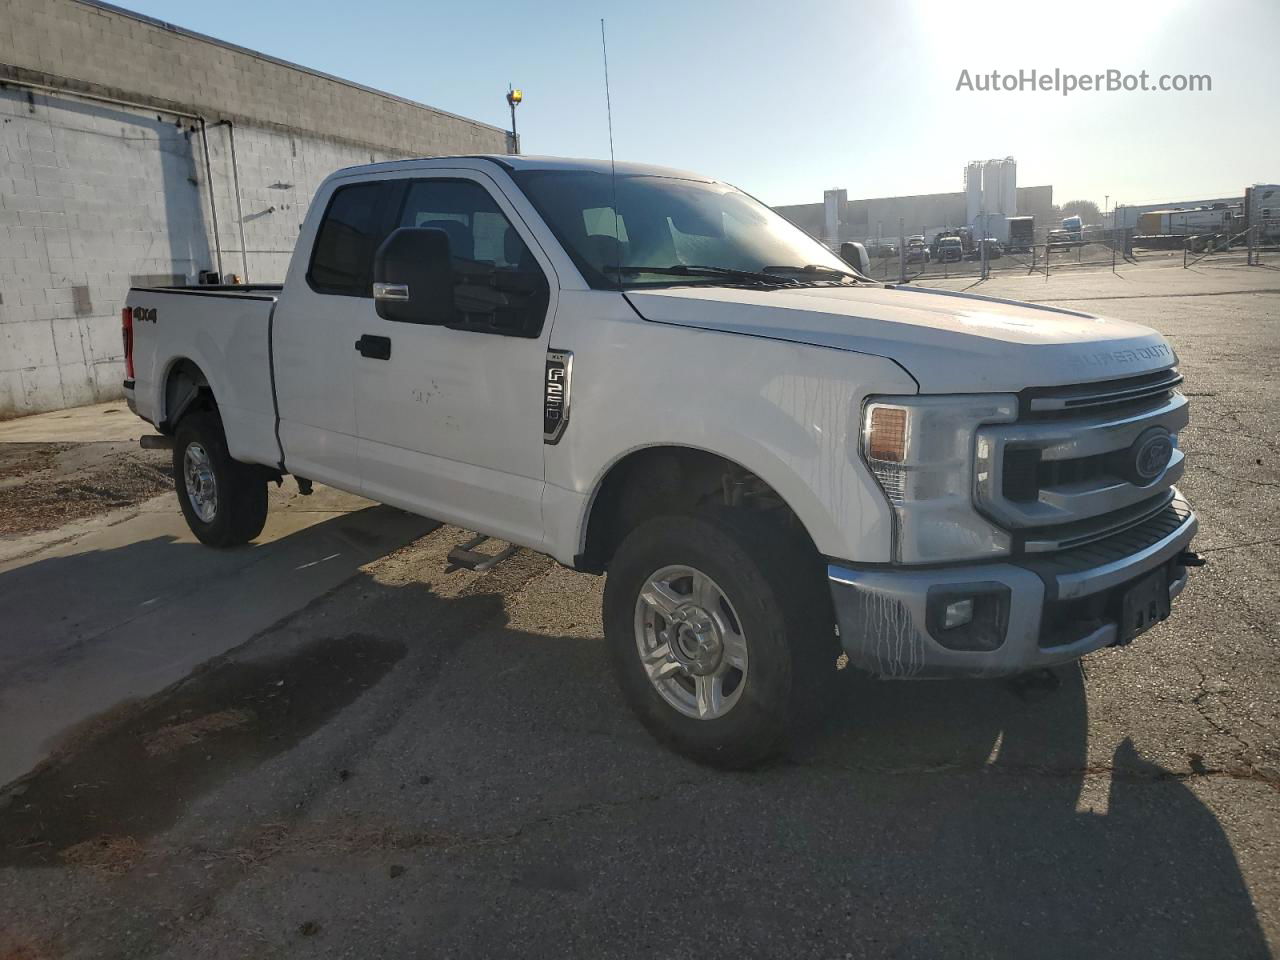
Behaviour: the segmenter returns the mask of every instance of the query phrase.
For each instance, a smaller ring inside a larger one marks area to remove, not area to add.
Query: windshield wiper
[[[765,272],[755,272],[714,266],[677,264],[668,266],[615,265],[602,267],[602,272],[634,275],[644,273],[678,276],[709,277],[720,278],[752,283],[774,285],[793,285],[797,283],[795,279]]]
[[[807,275],[816,276],[822,275],[852,280],[856,282],[874,282],[858,273],[851,270],[844,270],[819,264],[810,264],[802,266],[792,266],[786,265],[766,266],[762,269],[767,273],[784,272],[802,273]]]

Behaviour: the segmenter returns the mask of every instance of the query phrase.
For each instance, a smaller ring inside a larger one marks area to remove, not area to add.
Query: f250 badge
[[[564,433],[569,419],[572,370],[572,351],[549,349],[547,353],[544,387],[544,442],[548,444],[556,444]]]

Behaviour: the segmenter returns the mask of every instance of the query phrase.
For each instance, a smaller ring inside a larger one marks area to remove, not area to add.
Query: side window
[[[448,236],[454,281],[455,303],[460,320],[451,326],[485,332],[534,337],[540,333],[549,300],[548,282],[530,251],[487,190],[471,180],[414,180],[406,192],[396,226],[442,230]]]
[[[378,237],[377,210],[383,187],[383,182],[365,182],[342,187],[335,191],[318,229],[308,275],[309,283],[317,292],[349,296],[370,297],[372,260]]]

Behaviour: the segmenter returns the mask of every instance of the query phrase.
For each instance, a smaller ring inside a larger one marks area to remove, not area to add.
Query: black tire
[[[215,412],[199,411],[184,417],[178,425],[173,451],[175,485],[182,512],[191,531],[205,545],[220,548],[239,546],[249,542],[261,532],[265,524],[268,506],[266,477],[259,467],[234,460],[228,453],[222,424]],[[213,478],[216,500],[210,518],[202,518],[188,493],[185,470],[188,448],[194,445],[203,451]]]
[[[821,714],[816,705],[825,704],[835,679],[838,647],[823,562],[807,541],[758,512],[725,509],[694,515],[661,516],[643,522],[624,539],[609,564],[603,603],[604,626],[614,671],[626,699],[652,736],[693,760],[723,768],[747,768],[767,761],[785,748],[789,733]],[[741,694],[727,713],[709,720],[681,713],[660,694],[646,672],[637,645],[636,615],[640,592],[653,574],[671,565],[689,566],[708,575],[718,586],[740,621],[749,656]]]

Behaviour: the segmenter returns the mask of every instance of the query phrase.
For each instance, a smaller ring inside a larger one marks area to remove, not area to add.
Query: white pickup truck
[[[129,405],[173,443],[178,500],[195,535],[213,547],[245,544],[263,529],[267,484],[291,473],[305,491],[314,480],[548,554],[579,571],[608,572],[602,619],[620,687],[650,731],[688,755],[724,765],[750,765],[780,748],[796,716],[845,662],[885,678],[1006,676],[1062,663],[1130,639],[1167,615],[1197,558],[1188,548],[1198,521],[1174,486],[1185,465],[1176,437],[1189,420],[1173,349],[1152,329],[1076,311],[870,281],[746,193],[702,176],[645,166],[518,156],[471,156],[391,162],[338,171],[320,186],[283,286],[132,289],[123,316]]]

